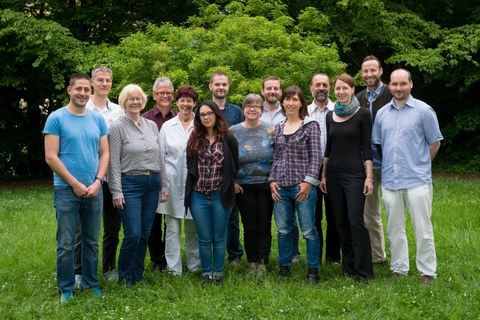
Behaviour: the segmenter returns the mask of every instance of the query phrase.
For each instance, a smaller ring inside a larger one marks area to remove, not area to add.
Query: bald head
[[[411,93],[411,89],[413,88],[413,83],[411,79],[411,75],[409,71],[404,69],[396,69],[391,73],[389,87],[392,94],[396,103],[397,107],[401,107],[408,99]]]

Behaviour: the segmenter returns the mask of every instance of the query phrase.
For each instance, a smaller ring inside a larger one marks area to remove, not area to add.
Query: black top
[[[372,128],[372,120],[369,110],[365,108],[361,108],[349,119],[343,122],[335,122],[333,119],[333,111],[329,112],[326,117],[327,135],[327,141],[325,153],[325,157],[329,157],[327,168],[330,171],[351,171],[364,170],[364,160],[372,160],[371,138]]]
[[[224,136],[222,144],[223,144],[223,150],[224,154],[222,188],[221,190],[222,198],[222,204],[225,209],[235,206],[235,196],[234,179],[238,170],[239,164],[238,143],[235,137],[228,131]],[[187,210],[190,205],[190,200],[193,189],[198,177],[198,159],[196,155],[190,155],[187,148],[187,167],[188,171],[185,190],[185,196],[184,203]]]

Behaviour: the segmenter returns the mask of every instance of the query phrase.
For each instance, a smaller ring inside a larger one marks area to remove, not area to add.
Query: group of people
[[[142,114],[148,96],[136,83],[125,86],[120,93],[117,106],[108,99],[112,84],[112,71],[106,67],[94,68],[91,79],[87,74],[73,74],[68,89],[70,103],[49,115],[44,131],[46,160],[54,173],[54,203],[57,221],[57,281],[60,288],[60,301],[65,302],[73,296],[75,287],[90,289],[97,295],[102,295],[97,274],[98,242],[102,212],[104,221],[103,276],[129,286],[143,281],[147,246],[154,269],[167,270],[174,275],[182,274],[181,232],[184,224],[187,267],[190,272],[201,271],[203,282],[221,285],[226,252],[231,265],[240,262],[245,248],[249,274],[263,276],[267,270],[272,242],[271,227],[273,214],[278,234],[278,276],[289,277],[292,263],[300,256],[298,225],[306,242],[307,283],[318,283],[324,245],[322,228],[323,206],[326,215],[325,262],[341,264],[342,275],[362,281],[374,279],[373,264],[386,264],[385,243],[380,208],[380,183],[387,217],[387,235],[389,240],[391,277],[396,279],[409,272],[408,247],[405,228],[406,210],[409,209],[417,242],[417,265],[423,284],[429,284],[436,275],[436,259],[431,220],[432,202],[431,163],[439,149],[442,138],[435,113],[431,107],[410,95],[413,84],[410,73],[404,69],[393,70],[388,87],[380,81],[383,70],[380,62],[375,56],[366,56],[361,71],[367,88],[355,96],[355,80],[347,74],[338,75],[333,81],[334,103],[329,99],[331,81],[326,73],[313,74],[309,88],[314,101],[309,105],[303,92],[298,86],[291,86],[282,91],[280,79],[271,75],[263,81],[261,94],[247,94],[241,107],[227,102],[229,76],[220,70],[211,74],[209,86],[213,99],[197,103],[198,95],[194,88],[185,85],[176,91],[169,78],[157,78],[153,86],[154,109]],[[124,233],[118,260],[118,275],[114,269],[121,225]],[[240,242],[239,213],[243,226],[244,250]],[[74,244],[79,250],[80,254],[74,254]],[[172,108],[174,97],[178,111]]]

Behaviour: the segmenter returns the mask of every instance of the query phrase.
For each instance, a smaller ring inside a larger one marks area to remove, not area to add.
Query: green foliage
[[[41,0],[32,2],[5,0],[0,3],[0,91],[2,98],[0,113],[0,179],[46,172],[43,156],[41,135],[45,114],[65,103],[65,81],[73,71],[88,71],[101,64],[110,66],[114,72],[113,100],[124,85],[137,81],[148,93],[155,78],[162,75],[170,76],[177,87],[186,84],[194,86],[203,98],[211,97],[207,86],[209,74],[216,69],[226,70],[231,79],[230,101],[240,103],[245,93],[259,92],[262,79],[269,75],[280,76],[284,86],[297,83],[306,91],[311,74],[315,72],[327,72],[332,77],[345,70],[359,79],[361,62],[366,55],[373,54],[384,62],[384,81],[388,80],[389,72],[398,67],[406,67],[411,71],[414,83],[413,94],[433,106],[438,114],[445,139],[438,160],[447,168],[452,167],[447,159],[457,159],[457,168],[465,162],[458,159],[469,158],[468,170],[480,167],[477,155],[479,115],[474,110],[480,99],[480,63],[478,54],[480,46],[480,5],[467,0],[414,0],[396,1],[374,0],[326,0],[318,1],[294,0],[177,0],[155,1],[110,0],[92,1]]]
[[[46,113],[59,106],[64,98],[66,78],[73,72],[81,60],[84,48],[81,42],[73,38],[68,30],[53,22],[34,18],[9,10],[0,10],[0,69],[2,73],[0,80],[0,91],[2,98],[0,112],[0,179],[28,176],[48,172],[43,160],[43,144],[41,136]]]
[[[320,45],[295,33],[288,32],[284,25],[260,16],[252,17],[245,15],[234,14],[225,16],[212,27],[208,29],[198,26],[206,21],[192,21],[191,27],[177,27],[166,23],[160,26],[148,25],[146,32],[139,32],[124,39],[119,46],[105,47],[100,51],[91,53],[87,61],[96,62],[111,61],[110,65],[116,78],[122,79],[115,83],[114,93],[119,92],[120,88],[131,82],[135,82],[146,88],[150,88],[155,78],[162,75],[170,77],[176,86],[188,84],[196,88],[202,98],[210,97],[208,86],[210,72],[219,69],[226,69],[230,77],[231,85],[230,100],[239,104],[247,93],[260,91],[262,80],[269,75],[276,75],[282,79],[284,86],[295,84],[302,86],[308,95],[308,84],[313,73],[321,70],[330,74],[337,74],[343,71],[344,65],[340,60],[335,49]],[[211,5],[209,10],[213,10],[216,5]]]

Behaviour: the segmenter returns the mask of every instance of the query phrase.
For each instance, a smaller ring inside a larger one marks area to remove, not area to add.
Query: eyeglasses
[[[201,113],[199,114],[201,118],[207,118],[211,117],[215,115],[214,112],[210,111],[211,112]]]
[[[261,108],[261,106],[257,105],[249,105],[245,106],[245,109],[249,109],[260,110]]]
[[[174,93],[170,92],[166,92],[160,91],[161,92],[156,92],[154,93],[160,96],[170,96]]]
[[[143,100],[143,98],[141,97],[129,97],[127,100],[130,102],[137,102],[135,101],[142,102]]]

